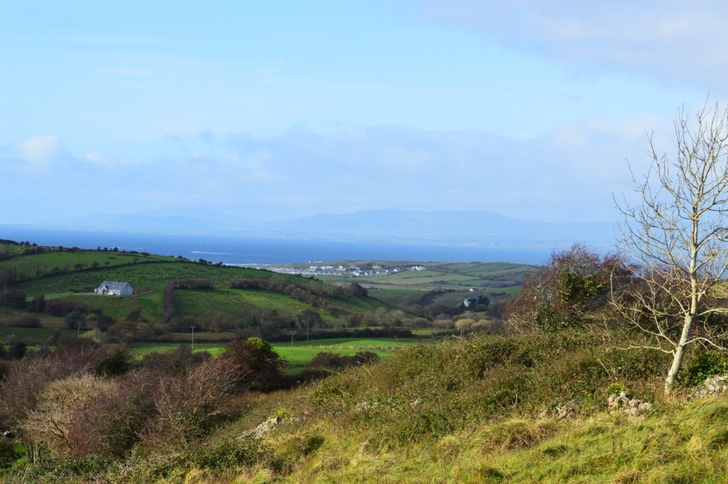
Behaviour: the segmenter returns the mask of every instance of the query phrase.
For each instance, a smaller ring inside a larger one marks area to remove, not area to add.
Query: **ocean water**
[[[133,250],[171,256],[182,256],[193,260],[202,259],[215,263],[220,262],[227,264],[259,264],[300,263],[348,260],[372,260],[458,262],[508,262],[538,265],[546,262],[551,254],[551,249],[496,248],[469,246],[385,243],[373,242],[325,241],[273,238],[248,238],[103,231],[77,230],[15,226],[0,226],[0,238],[35,243],[43,245],[86,248],[91,249],[117,247],[121,250]]]

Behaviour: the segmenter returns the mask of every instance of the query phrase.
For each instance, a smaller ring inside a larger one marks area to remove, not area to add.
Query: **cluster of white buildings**
[[[397,267],[390,269],[385,269],[381,266],[374,264],[370,270],[361,269],[359,266],[353,265],[347,266],[339,265],[335,267],[331,265],[310,265],[307,269],[285,268],[269,268],[274,272],[288,274],[313,275],[343,276],[356,277],[371,277],[387,275],[405,271],[425,271],[426,267],[419,265],[401,268]]]

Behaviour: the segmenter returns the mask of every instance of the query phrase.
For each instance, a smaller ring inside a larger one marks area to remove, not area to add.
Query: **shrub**
[[[86,317],[81,311],[77,311],[77,307],[74,311],[66,315],[64,319],[64,322],[67,328],[73,330],[82,329],[86,329]]]
[[[0,469],[6,468],[11,466],[21,455],[16,452],[14,448],[14,441],[0,437]]]
[[[219,421],[222,416],[219,412],[226,397],[234,390],[238,377],[238,370],[229,359],[219,358],[205,361],[182,376],[160,378],[154,401],[157,418],[154,424],[154,438],[175,446],[189,442],[210,432]]]
[[[680,378],[683,385],[690,387],[702,384],[707,378],[728,372],[728,359],[722,352],[714,351],[699,351],[689,362]]]
[[[32,358],[11,362],[8,366],[9,372],[0,388],[0,421],[6,421],[11,428],[18,428],[28,414],[36,408],[40,397],[47,385],[54,381],[83,373],[90,367],[91,352],[74,349],[67,349],[53,353],[40,351]]]
[[[2,323],[2,326],[21,328],[37,328],[41,327],[41,320],[37,316],[25,314],[19,315],[8,319]]]
[[[26,298],[25,293],[21,290],[8,290],[0,293],[0,306],[15,309],[25,309],[26,305]]]
[[[28,310],[32,312],[44,312],[45,308],[45,299],[43,294],[35,296],[28,306]]]
[[[90,339],[68,334],[59,337],[56,343],[56,351],[79,350],[81,351],[93,349],[99,346],[97,343]]]
[[[239,339],[231,341],[224,349],[221,358],[232,362],[238,370],[238,384],[242,387],[266,391],[274,388],[281,384],[280,358],[268,342],[256,337],[252,337],[245,340]]]
[[[368,296],[368,290],[359,284],[357,283],[351,283],[347,289],[347,293],[351,296],[356,297],[364,297]]]
[[[477,324],[476,323],[473,319],[466,318],[468,319],[460,319],[455,322],[454,326],[457,331],[469,331],[473,329],[473,325]]]
[[[130,367],[131,356],[126,348],[120,345],[107,345],[102,347],[95,353],[91,363],[96,374],[100,376],[118,376],[127,372]]]
[[[433,327],[441,329],[452,329],[455,327],[455,323],[452,320],[448,319],[436,319],[433,323]]]
[[[116,319],[108,315],[102,314],[96,314],[93,323],[96,329],[102,332],[105,332],[117,322]]]
[[[73,412],[94,398],[111,390],[112,384],[98,377],[88,374],[68,378],[50,383],[39,396],[36,408],[29,413],[27,418],[21,426],[24,435],[32,442],[40,444],[50,451],[52,455],[57,456],[68,451],[68,433]]]
[[[151,329],[146,324],[140,323],[135,323],[121,318],[108,328],[106,332],[109,338],[117,342],[131,342],[136,340],[143,339],[151,333]]]
[[[77,304],[72,301],[65,300],[59,299],[53,299],[45,302],[45,312],[54,316],[63,317],[71,313],[76,310],[79,310],[76,312],[82,312],[83,305]]]
[[[508,301],[506,314],[511,326],[518,331],[541,330],[556,330],[588,323],[595,313],[606,306],[611,281],[627,280],[629,272],[615,255],[602,256],[582,244],[574,244],[570,249],[552,254],[548,264],[524,278],[523,289],[521,293]]]
[[[141,438],[148,425],[155,417],[154,399],[157,392],[158,381],[147,372],[141,372],[116,382],[112,391],[98,395],[76,410],[71,417],[67,439],[70,452],[79,456],[99,455],[105,457],[123,458]]]
[[[151,352],[143,356],[140,366],[149,371],[160,375],[175,376],[184,375],[211,357],[209,353],[205,352],[199,352],[193,353],[188,345],[182,345],[174,350],[161,353],[159,352]]]
[[[136,322],[142,317],[141,308],[136,308],[130,312],[125,318],[129,321]]]
[[[14,360],[21,360],[25,356],[27,349],[26,343],[22,341],[15,339],[10,345],[8,351],[8,358]]]

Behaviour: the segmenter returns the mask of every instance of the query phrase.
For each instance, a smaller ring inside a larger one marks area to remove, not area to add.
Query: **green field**
[[[281,315],[293,317],[305,309],[312,308],[311,304],[300,301],[280,292],[251,289],[229,289],[229,282],[241,279],[265,279],[276,277],[288,283],[315,290],[325,287],[325,282],[296,276],[282,275],[255,269],[210,265],[169,258],[160,258],[150,262],[79,270],[42,276],[13,284],[13,289],[23,290],[29,299],[39,294],[47,295],[47,299],[59,298],[77,301],[115,317],[123,317],[136,309],[140,309],[144,317],[151,321],[160,321],[162,310],[162,290],[168,282],[185,279],[209,279],[216,287],[211,290],[196,290],[178,289],[176,293],[176,316],[206,317],[222,313],[229,317],[246,310],[276,311]],[[333,313],[345,314],[356,311],[372,311],[380,307],[390,310],[395,308],[390,304],[375,299],[358,297],[344,298],[326,297],[327,302],[334,308]],[[127,281],[135,288],[135,297],[108,297],[88,293],[105,280]],[[48,253],[19,256],[4,262],[20,265],[29,260],[53,258],[65,253]],[[115,253],[91,251],[71,252],[74,257],[90,259],[98,254],[111,257],[129,257],[125,254],[108,256]],[[321,311],[323,319],[333,319],[332,315]],[[72,291],[85,291],[78,294]]]
[[[153,352],[157,352],[161,353],[173,350],[181,346],[181,343],[137,343],[131,347],[131,353],[138,359],[139,359],[146,354]],[[194,350],[196,352],[206,351],[210,353],[214,356],[218,356],[225,344],[226,343],[195,343]],[[191,341],[187,341],[185,344],[189,345]]]
[[[344,266],[355,265],[369,270],[374,265],[380,266],[381,270],[406,269],[414,265],[424,266],[426,271],[403,270],[385,275],[353,277],[349,276],[317,276],[322,280],[342,283],[355,281],[367,287],[391,290],[410,290],[427,291],[435,289],[449,289],[462,290],[476,287],[483,291],[498,293],[514,294],[520,291],[524,275],[536,269],[532,266],[509,263],[459,263],[368,261],[338,261],[329,264],[335,266]],[[397,304],[398,296],[382,296],[382,299]],[[408,294],[399,292],[399,296],[407,297]]]
[[[353,355],[359,352],[369,351],[377,354],[382,358],[392,355],[396,349],[425,341],[421,339],[401,339],[389,338],[367,339],[345,338],[334,338],[330,339],[272,343],[271,345],[284,361],[293,366],[303,366],[313,359],[319,352],[329,352],[344,355]],[[179,347],[180,343],[140,343],[132,346],[132,353],[138,357],[151,352],[163,352],[170,351]],[[226,344],[220,343],[196,343],[193,351],[208,351],[214,356],[218,356]]]
[[[93,263],[98,263],[100,269],[128,264],[140,263],[154,261],[174,261],[176,258],[149,254],[145,255],[137,253],[89,250],[77,250],[73,251],[67,250],[49,250],[41,253],[17,256],[0,262],[0,269],[6,268],[14,268],[22,279],[34,278],[51,273],[54,268],[63,271],[76,271],[75,264],[86,264],[85,270],[92,268]]]
[[[17,328],[0,326],[0,342],[3,342],[12,335],[21,341],[31,345],[45,345],[54,332],[54,329],[44,328]],[[69,330],[62,330],[62,335],[69,334],[75,335],[77,331]]]
[[[273,343],[272,345],[278,354],[289,363],[295,366],[304,365],[310,361],[320,352],[328,352],[343,355],[353,355],[359,352],[369,351],[377,354],[382,358],[392,355],[396,349],[421,342],[417,339],[397,339],[393,338],[359,339],[334,339],[303,341],[296,341],[292,343]]]

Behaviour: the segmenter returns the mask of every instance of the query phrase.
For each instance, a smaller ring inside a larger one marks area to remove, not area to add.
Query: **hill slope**
[[[73,304],[117,318],[126,317],[130,314],[150,323],[166,322],[173,315],[182,331],[189,331],[189,325],[198,325],[198,329],[210,329],[227,331],[270,322],[279,328],[299,324],[297,317],[306,311],[316,324],[332,323],[354,312],[382,310],[391,311],[396,307],[365,295],[347,292],[347,288],[300,276],[277,274],[268,271],[210,264],[153,255],[99,250],[41,248],[41,252],[16,255],[0,262],[0,281],[10,291],[22,291],[29,300],[42,295],[47,305],[50,300],[68,301],[71,309],[57,315],[62,316],[73,310]],[[134,297],[112,297],[93,294],[93,290],[104,280],[129,282],[135,290]],[[174,311],[165,315],[165,285],[174,285],[172,296]],[[181,320],[186,317],[197,319],[193,322]]]
[[[266,394],[248,393],[235,397],[231,419],[213,433],[175,448],[143,447],[121,459],[110,460],[95,456],[57,459],[7,475],[7,483],[34,480],[73,482],[289,482],[294,483],[341,482],[419,483],[424,482],[613,483],[723,482],[728,463],[728,401],[723,397],[687,400],[683,396],[664,401],[661,389],[666,356],[645,350],[625,351],[614,348],[625,341],[605,341],[603,336],[583,331],[509,337],[485,336],[433,345],[413,345],[374,365],[353,368],[303,388]],[[608,412],[607,395],[617,387],[626,387],[653,404],[652,410],[633,417],[622,411]],[[697,369],[689,354],[686,376]]]

